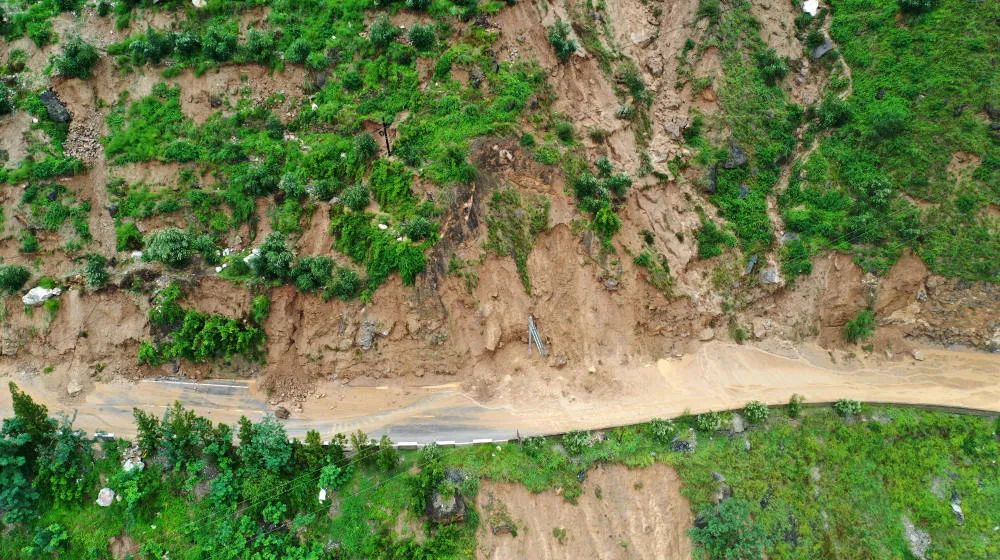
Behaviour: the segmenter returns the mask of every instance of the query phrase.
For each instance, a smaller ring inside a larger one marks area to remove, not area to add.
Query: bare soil
[[[681,483],[674,470],[660,463],[649,468],[632,470],[619,465],[599,467],[588,472],[582,494],[575,504],[568,503],[558,492],[533,494],[519,484],[483,482],[476,501],[481,517],[476,558],[486,560],[513,560],[530,558],[542,560],[596,558],[609,560],[642,559],[687,559],[692,557],[692,546],[686,531],[693,526],[693,517],[687,501],[681,494]]]

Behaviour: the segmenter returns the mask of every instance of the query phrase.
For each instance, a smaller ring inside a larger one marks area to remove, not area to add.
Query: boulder
[[[77,379],[70,379],[67,385],[66,391],[69,396],[74,397],[79,394],[82,390],[82,386]]]
[[[365,350],[369,349],[373,346],[377,332],[377,325],[375,321],[369,320],[362,321],[362,323],[357,332],[355,340],[356,345]]]
[[[706,191],[710,194],[715,194],[717,189],[717,166],[713,166],[709,168],[708,173],[706,187]]]
[[[427,511],[428,516],[437,523],[449,524],[464,521],[466,516],[467,508],[463,498],[457,489],[461,483],[465,481],[466,476],[463,471],[456,469],[448,469],[445,473],[445,480],[450,483],[453,490],[447,494],[442,493],[440,488],[434,490],[429,501]]]
[[[71,121],[71,116],[66,108],[53,91],[48,90],[39,95],[39,99],[45,107],[49,118],[54,121],[60,123],[67,123]]]
[[[761,270],[759,277],[761,283],[767,285],[773,285],[780,284],[782,280],[779,270],[775,267],[769,267]]]
[[[822,44],[814,48],[811,52],[811,57],[814,59],[818,59],[829,53],[830,51],[834,50],[835,46],[833,42],[829,38],[825,38]]]
[[[708,342],[714,338],[715,334],[713,328],[707,327],[700,331],[698,337],[700,341]]]
[[[274,414],[276,418],[284,420],[288,419],[290,416],[290,412],[285,406],[279,406],[274,409]]]
[[[732,413],[730,420],[730,431],[734,434],[738,434],[743,433],[746,429],[746,424],[745,420],[741,414],[737,413]]]
[[[748,157],[746,153],[732,136],[729,140],[729,151],[727,159],[722,165],[724,169],[733,169],[748,164]]]
[[[113,503],[115,496],[115,492],[109,488],[105,487],[100,490],[96,503],[101,507],[109,507]]]
[[[55,288],[49,289],[39,286],[33,288],[26,294],[22,298],[23,304],[27,306],[37,306],[52,298],[61,295],[61,288]]]
[[[733,493],[732,488],[726,483],[723,475],[717,472],[713,472],[712,477],[718,484],[717,490],[713,494],[711,499],[713,503],[717,505],[732,497]]]
[[[659,77],[663,74],[665,65],[663,57],[660,55],[655,55],[646,60],[646,67],[650,74],[655,77]]]

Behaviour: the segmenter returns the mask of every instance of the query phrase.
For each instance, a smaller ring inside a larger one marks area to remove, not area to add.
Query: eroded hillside
[[[292,2],[115,4],[47,1],[4,5],[0,138],[4,157],[2,283],[6,292],[0,365],[5,373],[50,375],[72,400],[97,382],[161,375],[193,377],[260,376],[268,389],[298,399],[319,379],[452,379],[489,398],[500,375],[525,376],[556,367],[574,388],[614,391],[614,378],[595,388],[588,371],[688,353],[707,340],[819,342],[838,360],[893,360],[922,342],[1000,350],[1000,195],[995,4],[970,13],[949,4],[927,14],[900,13],[895,2],[833,2],[810,17],[797,2],[730,1],[480,2]],[[527,353],[529,316],[537,323],[548,356]],[[934,29],[965,30],[964,41],[930,43]]]

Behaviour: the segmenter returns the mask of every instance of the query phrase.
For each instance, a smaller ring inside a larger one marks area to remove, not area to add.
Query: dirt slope
[[[518,484],[487,482],[482,484],[477,500],[482,519],[478,540],[477,558],[485,560],[514,560],[531,558],[541,560],[596,558],[607,560],[642,559],[687,559],[692,557],[690,540],[686,532],[693,524],[693,517],[686,499],[680,494],[680,480],[671,468],[659,464],[643,469],[631,470],[619,465],[597,468],[587,473],[582,496],[572,505],[556,493],[533,494]],[[511,534],[511,527],[516,527],[516,536]]]

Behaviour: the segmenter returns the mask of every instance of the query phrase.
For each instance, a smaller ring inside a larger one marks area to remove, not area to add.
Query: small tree
[[[794,394],[790,397],[787,409],[787,413],[789,417],[794,419],[799,417],[802,411],[804,398],[798,394]]]
[[[379,440],[377,456],[375,462],[378,469],[387,472],[391,472],[398,465],[400,457],[398,452],[387,435],[383,435]]]
[[[751,424],[760,424],[767,420],[769,413],[769,409],[767,405],[760,401],[751,401],[744,407],[744,415]]]
[[[560,19],[557,19],[553,26],[548,28],[548,39],[554,50],[557,58],[562,63],[566,63],[577,49],[577,45],[570,35],[570,29],[568,25]]]
[[[85,79],[89,79],[93,67],[99,59],[99,55],[95,48],[84,41],[78,36],[74,36],[64,43],[62,53],[53,59],[53,63],[57,71],[64,76]]]
[[[153,415],[146,412],[138,408],[134,408],[133,411],[137,432],[137,442],[141,452],[144,457],[153,457],[159,449],[160,434],[159,427],[159,419]]]

